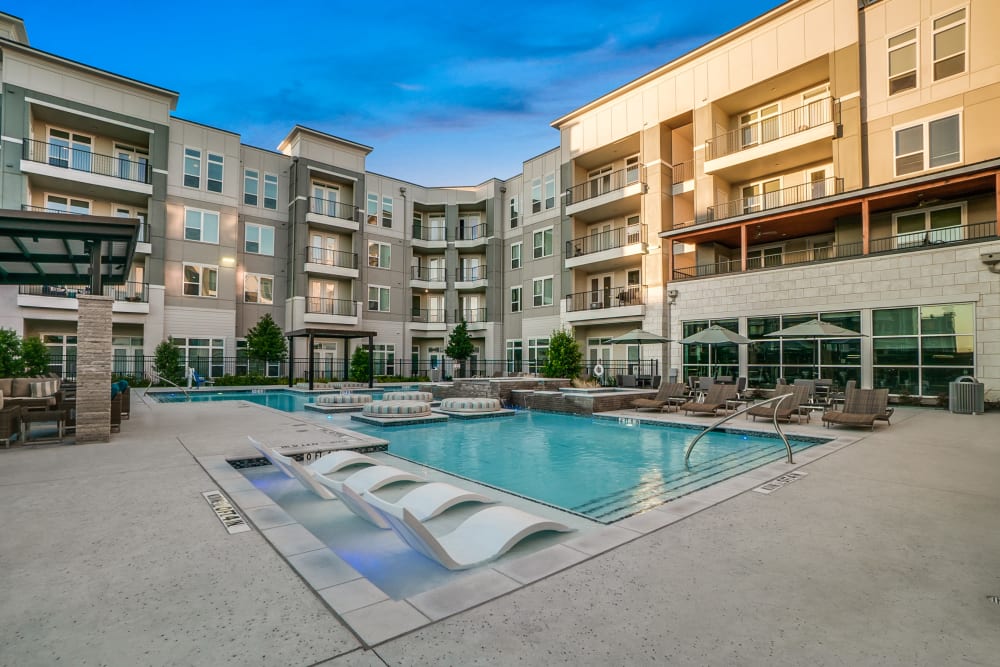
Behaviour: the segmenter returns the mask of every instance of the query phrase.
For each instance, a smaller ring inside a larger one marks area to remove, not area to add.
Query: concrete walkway
[[[1000,606],[987,598],[1000,593],[1000,414],[961,417],[937,410],[908,411],[901,420],[803,468],[809,475],[771,494],[746,493],[512,593],[367,651],[256,531],[227,535],[200,494],[217,487],[194,458],[246,453],[245,433],[283,433],[306,427],[295,417],[252,406],[221,410],[211,404],[145,405],[136,400],[132,417],[110,444],[0,449],[0,665],[443,665],[498,664],[897,665],[996,664],[1000,646]]]

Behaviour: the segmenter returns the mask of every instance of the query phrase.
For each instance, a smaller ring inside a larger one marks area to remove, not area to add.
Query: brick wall
[[[110,391],[112,363],[112,298],[101,296],[81,296],[77,297],[79,303],[77,333],[77,362],[76,443],[105,442],[110,441]]]

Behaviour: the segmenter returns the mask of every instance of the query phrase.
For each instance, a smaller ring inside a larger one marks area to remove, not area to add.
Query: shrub
[[[173,342],[168,339],[163,341],[156,347],[154,355],[154,370],[164,379],[179,385],[183,379],[183,371],[181,367],[181,357],[180,350]]]
[[[552,331],[550,338],[548,353],[545,363],[541,371],[542,377],[553,378],[576,378],[581,372],[583,355],[577,342],[570,332],[563,330]]]
[[[270,314],[264,314],[256,325],[247,331],[246,340],[248,357],[253,360],[262,361],[284,361],[287,357],[288,348],[286,340],[280,328],[274,321]]]
[[[49,351],[39,337],[33,336],[22,340],[21,345],[21,359],[23,366],[23,371],[26,376],[35,376],[47,374],[51,357]]]
[[[17,333],[12,329],[0,328],[0,377],[7,378],[18,377],[22,375],[23,371],[23,361],[21,357],[21,343]]]
[[[369,382],[371,377],[369,365],[369,355],[366,347],[361,346],[356,348],[351,358],[349,370],[349,380],[355,382]]]

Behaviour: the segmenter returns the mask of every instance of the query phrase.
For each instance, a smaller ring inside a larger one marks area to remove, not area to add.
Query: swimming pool
[[[248,389],[246,390],[208,390],[192,391],[187,394],[177,391],[151,391],[146,394],[157,401],[166,403],[199,402],[229,401],[242,400],[288,412],[300,412],[304,410],[304,404],[315,401],[315,396],[321,393],[338,393],[337,390],[307,393],[286,389]],[[352,389],[356,393],[366,393],[372,395],[373,400],[380,400],[386,391],[402,391],[415,390],[417,386],[411,386],[371,389]]]
[[[634,420],[584,417],[527,411],[510,418],[481,420],[450,420],[444,423],[382,429],[353,422],[349,428],[388,439],[391,454],[607,523],[611,523],[784,457],[786,453],[782,440],[750,433],[714,431],[703,438],[692,454],[689,467],[684,465],[684,448],[701,431],[688,428],[638,423]],[[795,452],[826,441],[826,439],[789,439]]]

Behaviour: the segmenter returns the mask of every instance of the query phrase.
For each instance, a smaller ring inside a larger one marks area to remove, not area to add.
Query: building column
[[[741,272],[747,272],[747,244],[748,240],[747,235],[747,225],[743,224],[740,228],[740,248]]]
[[[997,219],[996,226],[996,232],[999,237],[1000,235],[1000,171],[998,171],[995,176],[995,180],[996,214]]]
[[[112,297],[93,295],[78,295],[77,356],[76,440],[78,444],[109,441],[111,432],[110,415],[111,411],[112,331]]]
[[[868,255],[870,251],[870,224],[869,201],[867,198],[861,200],[862,244],[862,255]]]

